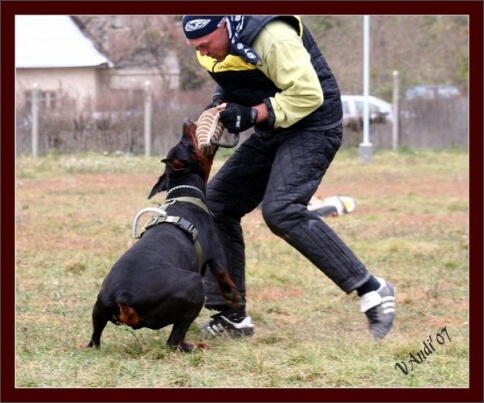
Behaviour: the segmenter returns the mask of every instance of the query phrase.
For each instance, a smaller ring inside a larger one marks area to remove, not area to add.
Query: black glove
[[[257,109],[252,108],[233,103],[228,103],[225,110],[220,111],[220,119],[226,129],[231,133],[239,133],[244,131],[248,129],[253,126],[256,122],[257,116]]]

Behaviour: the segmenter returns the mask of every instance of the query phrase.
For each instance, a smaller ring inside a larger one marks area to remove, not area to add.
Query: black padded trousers
[[[214,214],[220,237],[226,251],[229,273],[245,300],[246,295],[245,266],[245,246],[241,224],[241,218],[253,210],[261,203],[263,217],[270,230],[294,247],[345,292],[349,294],[369,279],[370,275],[366,268],[349,248],[325,222],[316,214],[308,210],[307,205],[319,186],[324,175],[341,144],[342,128],[338,127],[326,131],[304,130],[292,131],[288,130],[271,136],[261,133],[255,133],[245,140],[211,180],[207,189],[208,206]],[[223,311],[225,305],[223,299],[216,290],[211,273],[208,269],[205,278],[206,298],[206,308]]]

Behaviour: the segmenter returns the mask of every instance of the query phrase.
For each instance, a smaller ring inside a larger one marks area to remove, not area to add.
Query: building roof
[[[72,67],[91,67],[105,65],[112,66],[111,62],[95,48],[92,42],[82,34],[80,30],[70,17],[65,15],[15,15],[15,62],[17,68],[49,68]]]

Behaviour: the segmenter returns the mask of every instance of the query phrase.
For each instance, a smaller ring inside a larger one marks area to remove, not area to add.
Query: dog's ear
[[[167,189],[167,180],[166,175],[164,172],[159,178],[157,182],[153,187],[148,197],[148,200],[156,194]]]

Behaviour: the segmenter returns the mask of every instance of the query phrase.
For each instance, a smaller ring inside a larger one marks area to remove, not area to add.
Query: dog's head
[[[206,185],[208,181],[215,153],[206,156],[200,149],[198,145],[196,134],[197,125],[187,117],[183,122],[183,127],[181,139],[174,147],[170,149],[166,157],[160,161],[166,164],[165,171],[160,177],[158,181],[154,186],[149,194],[148,199],[152,197],[156,194],[162,191],[167,190],[170,185],[170,179],[184,176],[188,178],[188,174],[192,174],[192,178],[198,176],[203,184]]]

